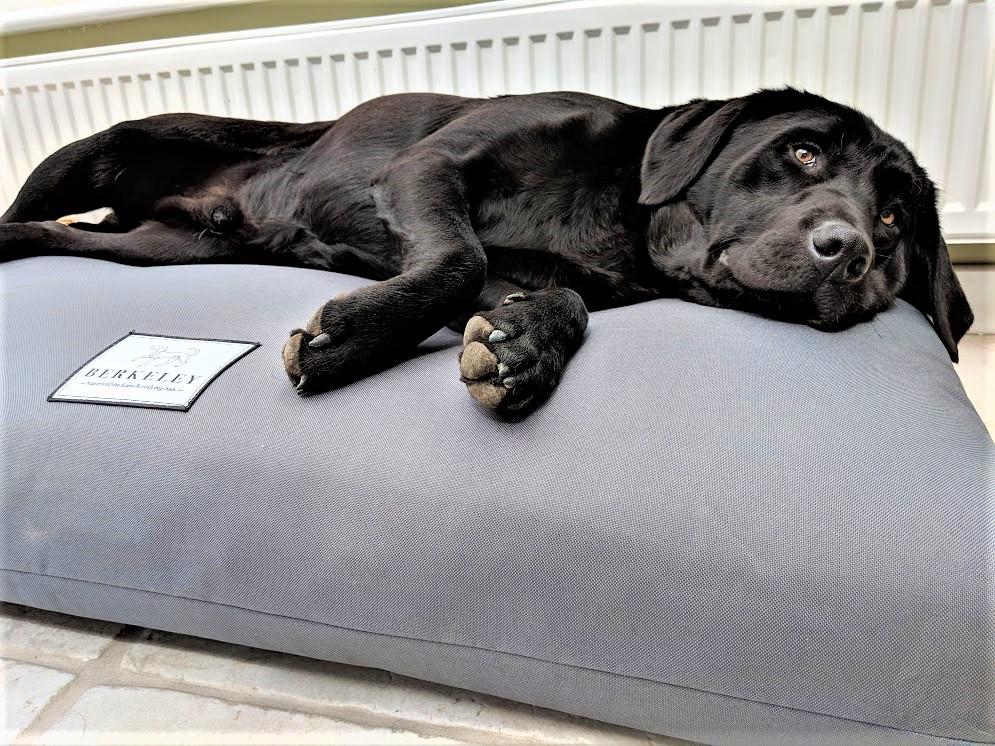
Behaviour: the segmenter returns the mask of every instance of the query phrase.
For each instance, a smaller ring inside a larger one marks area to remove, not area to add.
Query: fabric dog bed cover
[[[904,303],[848,331],[834,334],[668,299],[593,314],[587,338],[549,403],[521,423],[500,422],[475,405],[457,376],[458,334],[441,331],[403,364],[328,394],[300,399],[281,370],[280,349],[289,331],[322,302],[365,281],[305,269],[215,265],[137,268],[78,258],[37,258],[4,264],[2,582],[3,600],[393,671],[666,734],[711,743],[908,743],[995,742],[995,449],[927,319]],[[130,332],[261,342],[208,387],[188,412],[46,401],[61,381],[100,350]]]

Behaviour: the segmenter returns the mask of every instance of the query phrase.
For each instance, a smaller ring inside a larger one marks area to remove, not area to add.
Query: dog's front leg
[[[373,194],[380,217],[402,247],[403,272],[383,282],[332,299],[317,310],[304,329],[293,331],[283,351],[284,365],[299,394],[307,395],[341,385],[402,360],[415,346],[473,304],[483,284],[486,272],[486,257],[470,222],[464,184],[458,163],[445,152],[419,145],[394,158],[374,177]]]

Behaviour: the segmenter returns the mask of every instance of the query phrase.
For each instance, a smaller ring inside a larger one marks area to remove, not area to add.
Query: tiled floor
[[[679,742],[444,687],[430,685],[379,671],[339,665],[180,636],[97,622],[10,605],[0,605],[0,681],[4,714],[0,742],[18,744],[274,744],[278,743],[383,744],[675,744]],[[995,336],[968,336],[962,344],[958,373],[991,433],[995,431]]]
[[[352,667],[176,635],[82,619],[0,603],[0,681],[4,713],[0,744],[191,744],[399,744],[432,746],[446,744],[597,744],[660,746],[684,743],[446,687],[436,686],[375,670]]]

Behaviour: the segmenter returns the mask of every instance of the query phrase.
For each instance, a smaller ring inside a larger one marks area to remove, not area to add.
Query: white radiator
[[[945,231],[950,241],[995,241],[995,54],[995,3],[991,0],[891,0],[857,3],[808,1],[573,0],[550,2],[504,1],[450,10],[177,39],[0,61],[0,117],[6,166],[0,170],[0,203],[9,204],[31,169],[54,149],[120,121],[168,111],[190,111],[240,117],[304,121],[335,118],[365,99],[396,91],[434,91],[476,96],[560,89],[582,90],[652,107],[696,97],[726,97],[789,83],[856,106],[908,144],[942,187]]]

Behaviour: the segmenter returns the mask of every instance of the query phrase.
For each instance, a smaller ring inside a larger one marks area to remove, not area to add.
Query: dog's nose
[[[852,283],[861,280],[870,268],[873,256],[870,244],[857,229],[843,222],[826,222],[810,233],[810,249],[825,269],[826,275],[835,281]]]

